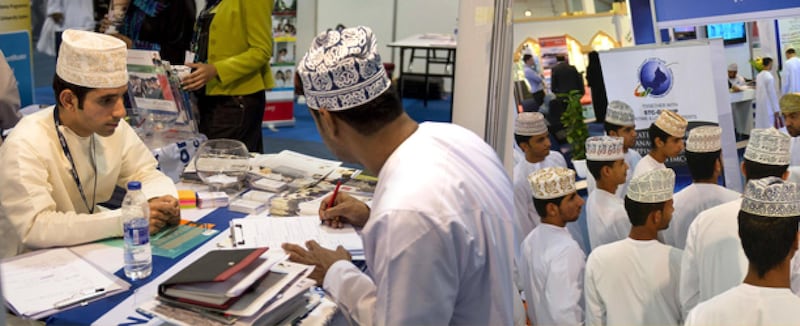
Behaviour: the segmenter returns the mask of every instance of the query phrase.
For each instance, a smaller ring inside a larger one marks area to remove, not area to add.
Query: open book
[[[80,257],[68,248],[41,250],[3,260],[0,264],[0,275],[6,305],[16,314],[23,317],[34,319],[38,319],[127,290],[131,286],[117,277],[106,272]]]

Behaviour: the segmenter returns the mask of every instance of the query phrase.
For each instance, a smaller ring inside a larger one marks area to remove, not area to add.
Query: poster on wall
[[[28,30],[21,30],[14,32],[0,32],[0,49],[3,53],[7,62],[11,68],[17,83],[20,95],[21,106],[24,107],[34,103],[34,86],[32,66],[32,61],[30,37]]]
[[[741,182],[733,128],[733,122],[725,71],[725,62],[714,58],[724,57],[724,49],[721,40],[710,40],[706,41],[687,41],[672,45],[656,46],[640,46],[599,52],[608,100],[619,100],[629,104],[634,109],[637,134],[636,150],[644,156],[648,153],[650,146],[647,130],[656,119],[662,110],[671,110],[681,115],[689,121],[689,128],[705,124],[719,124],[723,130],[722,143],[726,185],[733,189],[741,189]],[[685,165],[685,156],[681,155],[666,162],[671,167]]]
[[[786,18],[778,19],[778,23],[780,47],[784,53],[785,49],[794,48],[796,51],[800,51],[800,18],[791,17],[793,18]],[[780,56],[785,59],[784,55],[782,52]]]
[[[561,56],[568,57],[568,51],[567,40],[565,36],[559,36],[555,37],[543,37],[539,38],[539,42],[541,54],[540,60],[541,70],[545,79],[544,81],[545,85],[551,85],[551,68],[556,65],[557,61],[556,57]]]
[[[270,127],[277,126],[293,125],[295,121],[293,113],[294,95],[294,72],[296,60],[297,10],[296,0],[275,0],[273,10],[272,22],[273,50],[270,66],[276,86],[267,92],[267,103],[262,124]]]

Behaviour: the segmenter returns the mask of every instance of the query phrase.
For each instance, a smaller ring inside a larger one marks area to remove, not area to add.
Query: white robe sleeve
[[[698,219],[691,224],[687,234],[686,245],[683,251],[681,263],[679,297],[682,316],[686,317],[690,310],[698,304],[700,294],[699,285],[699,273],[695,253],[696,249],[694,248],[697,236],[697,223]]]
[[[461,263],[456,258],[463,254],[456,251],[465,249],[452,247],[452,242],[442,237],[451,236],[439,232],[423,222],[417,223],[408,223],[409,220],[420,221],[416,216],[409,216],[401,212],[393,212],[391,217],[371,221],[370,230],[373,237],[381,237],[381,241],[375,241],[375,252],[373,261],[369,262],[372,279],[359,271],[349,262],[337,262],[327,272],[324,282],[324,287],[358,325],[445,325],[449,323],[453,313],[459,290],[459,283],[467,280],[460,280],[456,266]],[[403,219],[407,228],[398,234],[391,234],[386,230],[396,230],[389,226],[392,219]],[[365,246],[371,240],[365,238]]]
[[[129,181],[140,181],[142,184],[142,191],[148,199],[166,195],[170,195],[176,198],[178,197],[175,185],[171,179],[163,173],[157,170],[158,163],[151,152],[126,122],[121,121],[116,132],[121,132],[125,134],[124,144],[125,148],[120,171],[120,175],[117,184],[119,186],[125,188]]]
[[[582,251],[577,248],[573,247],[565,250],[559,254],[560,260],[556,261],[550,272],[545,290],[550,306],[555,311],[551,311],[550,315],[554,317],[554,325],[583,325],[583,285],[584,277],[585,257]]]
[[[767,111],[770,115],[770,121],[772,121],[774,114],[780,112],[779,107],[779,103],[776,92],[774,81],[774,79],[770,73],[769,78],[765,78],[765,89],[767,93],[766,96],[766,100],[768,109]]]
[[[606,312],[605,305],[596,286],[595,273],[597,273],[591,256],[590,257],[586,264],[584,287],[585,307],[586,305],[585,313],[586,311],[585,322],[585,326],[601,325],[605,325],[606,317]]]
[[[47,3],[46,11],[46,15],[49,16],[55,13],[64,13],[63,0],[48,0]]]
[[[48,180],[48,172],[45,161],[37,153],[37,149],[27,146],[22,142],[6,142],[5,154],[14,153],[15,158],[3,160],[6,165],[0,173],[0,180],[5,188],[0,194],[4,214],[15,228],[22,242],[27,248],[35,249],[56,246],[69,246],[121,235],[120,211],[116,210],[93,214],[79,214],[73,211],[69,212],[56,211],[57,205],[51,193],[53,189]]]

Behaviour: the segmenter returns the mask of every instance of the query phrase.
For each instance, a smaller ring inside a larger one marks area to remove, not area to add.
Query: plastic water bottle
[[[128,191],[123,200],[122,207],[122,216],[124,239],[124,270],[125,274],[129,279],[134,280],[146,278],[151,274],[152,268],[152,258],[149,231],[149,212],[150,210],[148,202],[141,190],[141,183],[137,181],[130,181],[127,186]]]

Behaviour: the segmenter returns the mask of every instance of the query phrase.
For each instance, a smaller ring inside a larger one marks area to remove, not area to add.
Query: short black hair
[[[762,66],[765,67],[772,63],[773,61],[773,59],[769,57],[766,57],[762,58]]]
[[[534,136],[527,136],[519,135],[515,133],[514,136],[516,142],[521,148],[521,145],[519,144],[526,143]]]
[[[643,203],[635,201],[626,196],[625,199],[624,206],[627,214],[630,221],[633,226],[641,226],[645,224],[650,213],[663,210],[666,202],[654,203]]]
[[[562,54],[557,54],[556,57],[556,61],[559,62],[565,62],[566,60],[566,56]]]
[[[789,254],[795,238],[798,232],[798,217],[782,217],[780,218],[760,216],[749,213],[743,211],[739,211],[738,218],[738,232],[742,247],[749,262],[756,270],[759,277],[763,278],[766,273],[780,264]]]
[[[660,139],[666,144],[668,140],[671,135],[653,123],[649,128],[648,133],[652,149],[656,149],[656,144],[655,140]]]
[[[375,98],[365,103],[346,110],[338,111],[330,111],[330,114],[340,119],[356,130],[360,135],[369,136],[375,133],[382,128],[402,115],[404,111],[401,101],[397,93],[395,86],[391,85],[389,88]],[[304,95],[302,80],[296,72],[295,74],[295,94],[300,95]],[[318,119],[320,113],[315,109],[309,108],[313,115]]]
[[[604,123],[604,129],[607,134],[608,134],[612,131],[617,132],[619,132],[619,129],[623,128],[624,126],[619,125],[607,122],[606,120]]]
[[[705,180],[713,177],[715,165],[717,160],[721,159],[721,150],[719,151],[701,153],[697,152],[686,151],[685,155],[690,174],[693,180]]]
[[[788,168],[789,165],[773,165],[765,164],[749,160],[750,159],[744,158],[744,169],[746,176],[746,180],[754,180],[772,176],[781,178]]]
[[[790,48],[786,50],[785,53],[788,54],[795,54],[795,50],[794,48]]]
[[[593,177],[597,180],[601,180],[601,171],[603,167],[607,166],[613,169],[613,164],[617,161],[596,161],[587,159],[586,161],[587,167]]]
[[[65,90],[70,90],[77,97],[79,105],[77,109],[82,109],[84,101],[86,96],[93,88],[90,88],[73,84],[62,79],[58,74],[54,74],[53,82],[52,86],[54,93],[57,108],[63,107],[63,105],[60,101],[60,94]]]
[[[538,199],[532,196],[533,200],[534,206],[541,219],[547,216],[546,208],[547,204],[552,203],[556,205],[556,206],[560,206],[561,202],[568,196],[561,196],[561,197],[550,199]]]
[[[524,56],[523,54],[522,61],[524,62],[528,62],[526,61],[533,58],[533,56],[529,54],[525,54]]]

